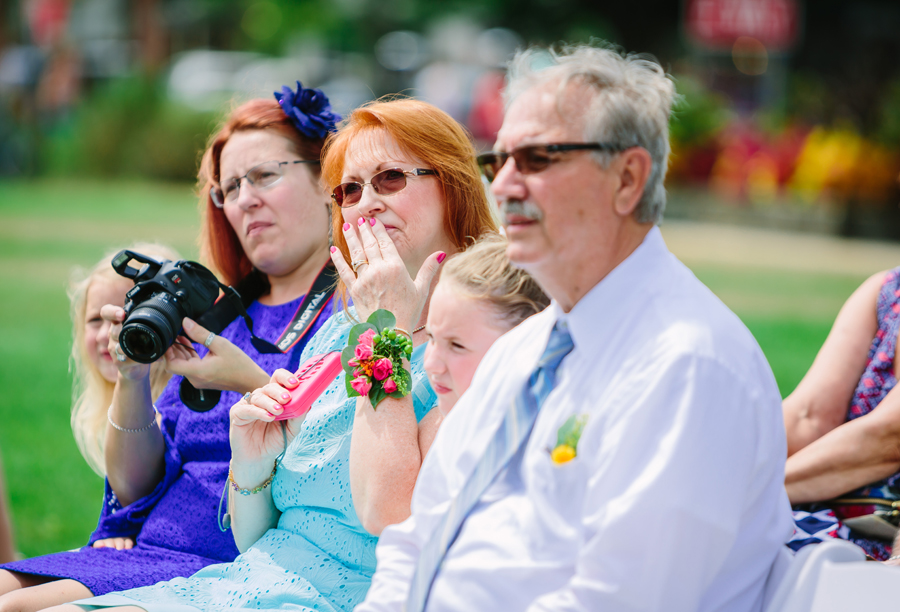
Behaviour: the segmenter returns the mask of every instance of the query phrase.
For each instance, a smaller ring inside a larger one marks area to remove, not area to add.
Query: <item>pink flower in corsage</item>
[[[351,385],[354,390],[362,396],[366,396],[372,388],[372,384],[368,377],[364,376],[359,376],[351,381]]]
[[[383,382],[383,388],[386,393],[392,393],[397,390],[397,386],[394,380],[389,378]]]
[[[359,335],[359,342],[355,349],[355,358],[359,361],[363,361],[371,359],[373,355],[373,339],[376,334],[375,330],[371,329],[367,329],[366,331]]]
[[[358,339],[360,344],[367,346],[371,348],[373,345],[373,339],[377,332],[373,329],[369,328],[359,335]]]
[[[587,420],[587,414],[581,415],[574,415],[568,418],[558,430],[557,441],[557,446],[550,451],[551,462],[556,465],[562,465],[574,459],[577,455],[577,446],[582,432]]]
[[[386,358],[381,358],[374,362],[374,375],[375,379],[380,381],[390,376],[393,372],[393,365],[390,359]]]

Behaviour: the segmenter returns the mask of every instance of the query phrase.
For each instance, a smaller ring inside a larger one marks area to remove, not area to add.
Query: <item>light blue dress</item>
[[[314,405],[288,449],[272,484],[274,502],[281,514],[278,524],[233,562],[208,566],[192,576],[75,602],[86,609],[124,605],[136,605],[149,611],[263,610],[284,609],[299,610],[350,611],[364,599],[376,566],[375,548],[378,538],[366,532],[358,519],[352,501],[349,476],[349,452],[356,400],[346,396],[344,376],[342,372]],[[309,343],[301,358],[301,364],[311,356],[344,349],[352,325],[341,311],[331,318]],[[424,344],[413,352],[411,363],[414,405],[417,419],[421,420],[437,400],[423,369]]]

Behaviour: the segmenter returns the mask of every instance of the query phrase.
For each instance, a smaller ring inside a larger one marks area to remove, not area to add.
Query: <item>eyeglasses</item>
[[[579,143],[575,144],[562,144],[530,145],[517,148],[511,152],[499,151],[493,151],[482,154],[477,157],[477,162],[483,174],[491,183],[511,156],[519,172],[523,174],[532,174],[544,171],[552,164],[562,160],[560,153],[585,150],[595,150],[611,152],[621,152],[628,148],[617,144],[609,143]]]
[[[383,170],[373,176],[369,182],[349,182],[338,185],[332,193],[332,197],[340,207],[350,207],[356,205],[361,199],[364,187],[370,184],[378,195],[391,195],[404,189],[407,185],[407,176],[411,177],[433,175],[439,174],[436,170],[418,168],[408,171],[397,168]]]
[[[334,190],[331,196],[339,207],[349,207],[358,203],[361,199],[364,187],[370,184],[378,195],[391,195],[404,189],[407,185],[407,176],[413,177],[438,174],[436,170],[418,168],[408,171],[397,168],[383,170],[373,176],[369,182],[348,182],[338,185]]]
[[[292,161],[268,161],[253,167],[243,176],[228,180],[218,185],[213,184],[210,189],[210,195],[213,202],[218,208],[222,208],[226,205],[236,202],[239,196],[241,182],[244,178],[257,189],[265,189],[275,185],[283,176],[284,170],[281,166],[297,164],[320,164],[319,160],[296,160]]]

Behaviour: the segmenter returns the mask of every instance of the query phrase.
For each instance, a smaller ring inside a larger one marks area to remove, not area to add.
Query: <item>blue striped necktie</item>
[[[540,407],[555,385],[557,368],[563,359],[575,346],[564,322],[558,321],[552,331],[546,348],[528,382],[513,400],[506,415],[475,468],[428,541],[424,546],[419,557],[411,585],[406,607],[406,612],[420,612],[424,609],[434,578],[447,551],[455,540],[465,519],[490,484],[509,462],[529,436]]]

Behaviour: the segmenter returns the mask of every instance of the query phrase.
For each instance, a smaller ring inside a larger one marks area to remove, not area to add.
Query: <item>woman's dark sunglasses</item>
[[[373,176],[369,182],[348,182],[337,185],[331,196],[339,207],[351,207],[360,201],[364,187],[370,184],[378,195],[391,195],[404,189],[407,184],[407,176],[411,177],[438,174],[435,170],[418,168],[408,171],[397,168],[384,170]]]
[[[553,163],[560,161],[562,157],[554,154],[573,151],[592,150],[611,152],[620,152],[628,148],[613,143],[574,143],[568,144],[529,145],[517,148],[511,152],[499,151],[493,151],[482,154],[477,157],[477,161],[482,172],[489,182],[491,183],[510,157],[512,157],[519,172],[523,174],[532,174],[540,172],[546,169]]]

